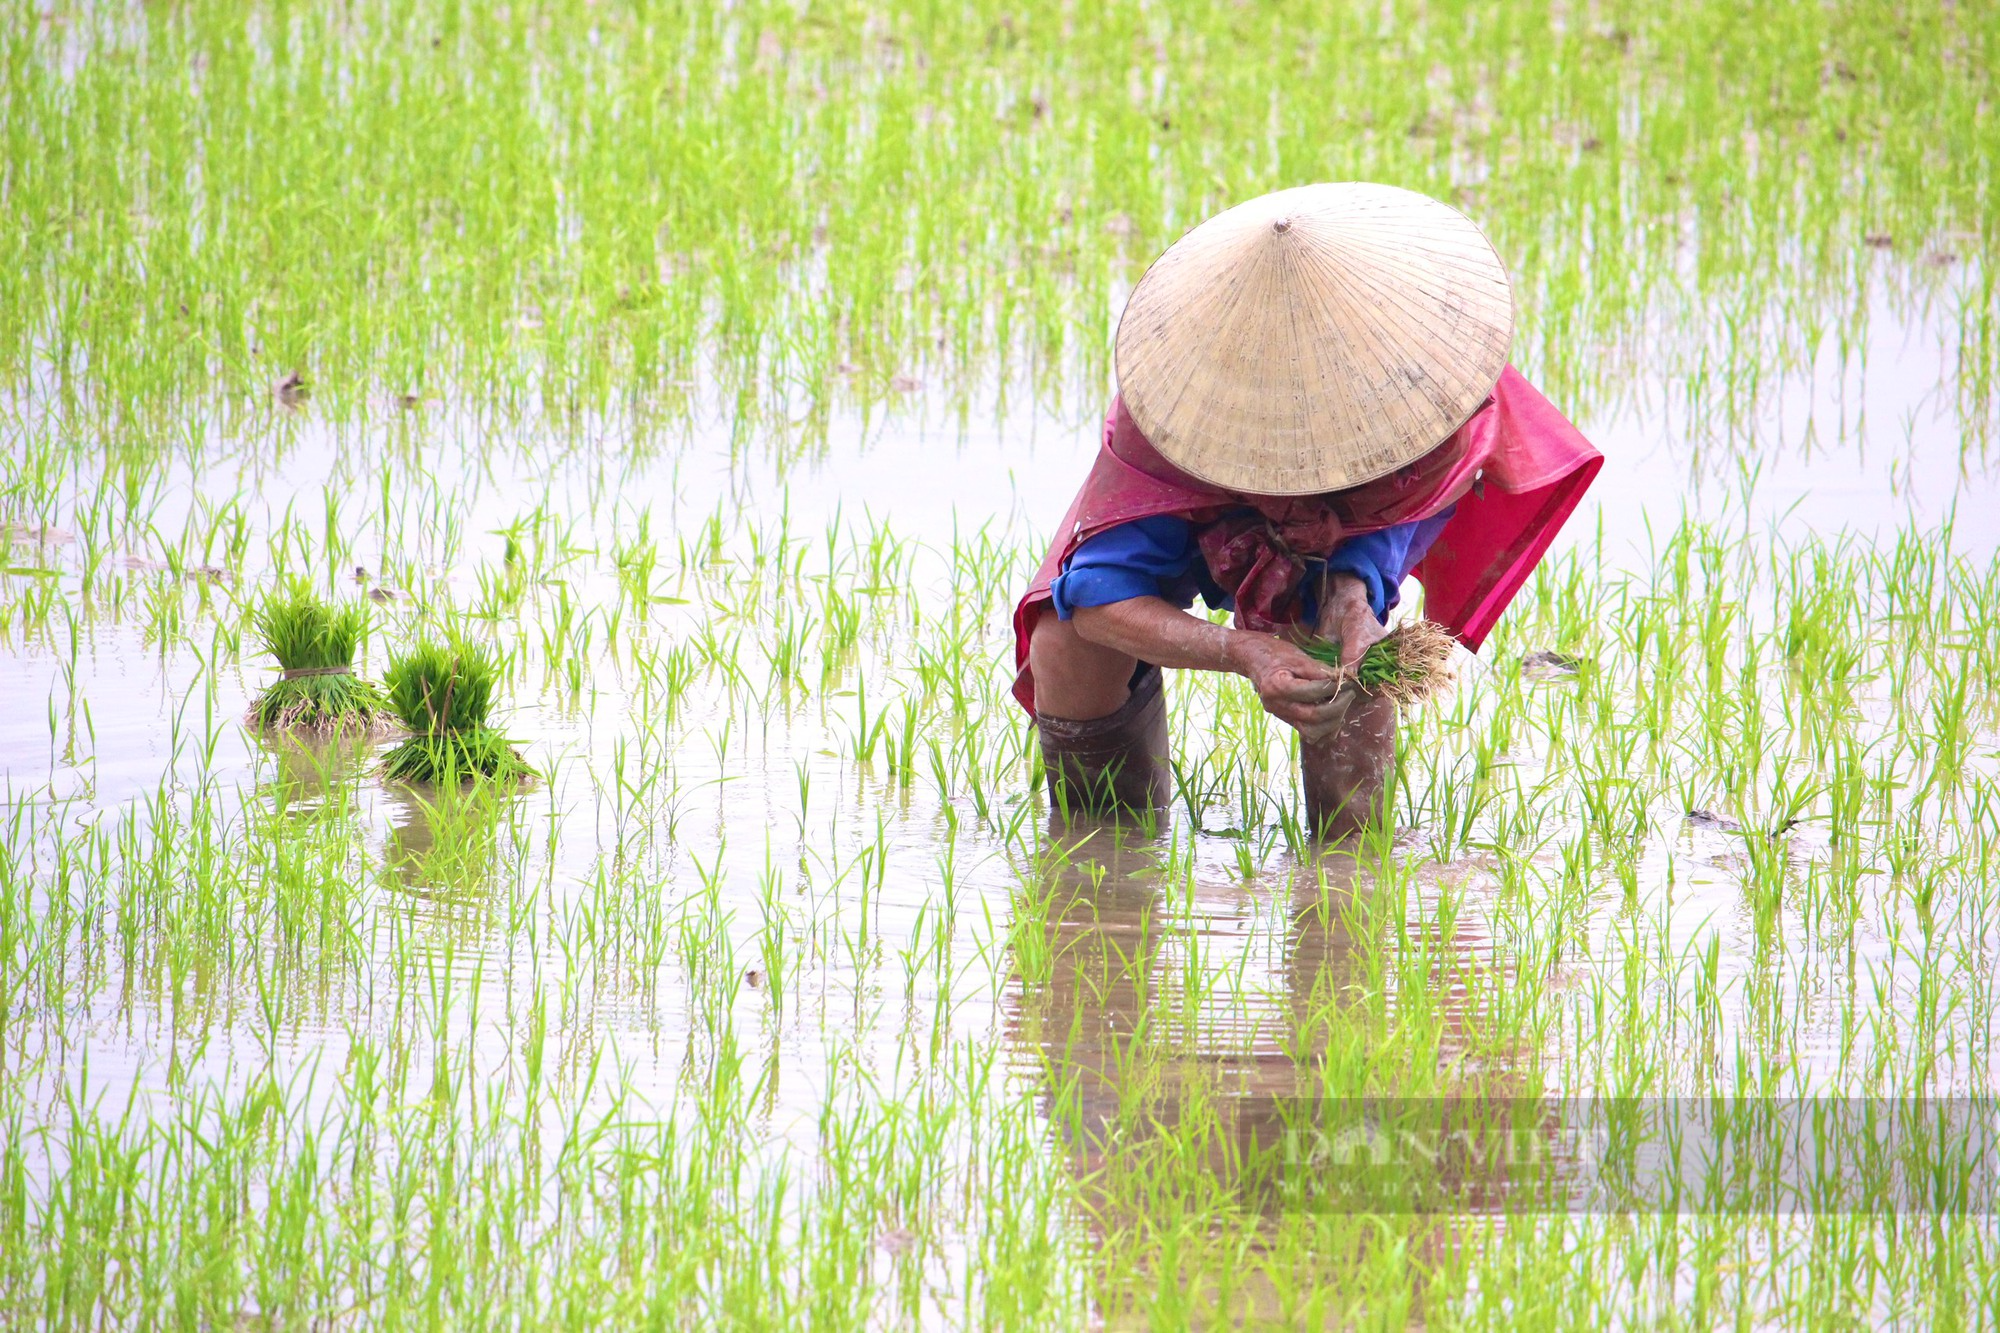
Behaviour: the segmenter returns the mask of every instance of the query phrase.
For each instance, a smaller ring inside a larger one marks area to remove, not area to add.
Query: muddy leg
[[[1309,824],[1318,837],[1330,840],[1348,839],[1386,819],[1395,775],[1395,748],[1398,726],[1397,708],[1392,700],[1368,695],[1351,682],[1340,693],[1347,705],[1344,718],[1331,736],[1317,742],[1301,741],[1301,761],[1305,806]],[[1331,634],[1331,600],[1322,590],[1322,634]]]
[[[1070,625],[1049,614],[1037,627],[1030,644],[1037,696],[1037,723],[1055,823],[1079,814],[1157,816],[1171,801],[1172,785],[1162,673],[1159,668],[1080,640]]]
[[[1172,779],[1168,748],[1168,729],[1161,670],[1147,663],[1139,670],[1126,703],[1108,717],[1083,721],[1043,714],[1037,720],[1053,812],[1059,817],[1081,813],[1157,816],[1171,801]]]
[[[1348,838],[1385,818],[1395,774],[1395,750],[1398,718],[1394,701],[1366,695],[1350,683],[1342,692],[1349,697],[1346,716],[1333,735],[1322,741],[1301,743],[1301,760],[1306,814],[1316,835],[1333,841]]]

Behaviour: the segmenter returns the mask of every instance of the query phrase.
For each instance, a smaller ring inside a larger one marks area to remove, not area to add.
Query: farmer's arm
[[[1399,604],[1401,583],[1422,560],[1455,513],[1455,504],[1430,517],[1347,538],[1338,543],[1325,561],[1329,574],[1349,574],[1365,585],[1366,598],[1378,622],[1386,622],[1389,612]]]
[[[1333,704],[1337,673],[1280,637],[1218,625],[1192,615],[1156,595],[1073,609],[1072,620],[1080,638],[1163,667],[1228,671],[1249,678],[1267,712],[1304,732],[1315,733],[1338,721],[1343,712]],[[1374,625],[1363,585],[1344,574],[1337,579],[1330,604],[1358,612]]]
[[[1268,712],[1310,734],[1336,722],[1340,711],[1330,706],[1336,674],[1289,643],[1273,636],[1220,627],[1180,609],[1192,601],[1194,563],[1201,559],[1193,523],[1168,515],[1120,524],[1081,543],[1051,586],[1056,616],[1072,622],[1079,638],[1162,667],[1229,671],[1249,678]],[[1380,634],[1365,581],[1343,572],[1331,579],[1320,628],[1340,636],[1350,664]]]
[[[1455,506],[1449,506],[1437,515],[1342,540],[1325,561],[1329,578],[1327,603],[1318,610],[1319,633],[1340,643],[1345,664],[1354,665],[1369,646],[1384,636],[1388,613],[1399,603],[1401,583],[1424,557],[1453,514]]]

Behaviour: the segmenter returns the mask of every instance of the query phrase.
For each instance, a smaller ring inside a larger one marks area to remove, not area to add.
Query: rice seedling
[[[299,580],[290,580],[259,603],[254,620],[265,651],[279,662],[280,678],[262,690],[248,714],[252,724],[265,729],[294,729],[315,735],[369,734],[385,728],[391,721],[389,703],[377,686],[353,674],[356,651],[369,634],[369,608],[354,601],[331,606]]]
[[[1448,633],[1433,622],[1419,619],[1403,622],[1365,650],[1351,668],[1344,667],[1340,643],[1316,637],[1300,645],[1315,660],[1348,673],[1362,692],[1391,699],[1405,707],[1432,699],[1448,687],[1453,678],[1451,667],[1456,645]]]
[[[488,724],[500,667],[486,647],[455,635],[423,641],[392,659],[386,678],[388,704],[412,735],[385,756],[380,767],[385,777],[399,781],[452,784],[477,778],[509,779],[534,773],[507,738]]]

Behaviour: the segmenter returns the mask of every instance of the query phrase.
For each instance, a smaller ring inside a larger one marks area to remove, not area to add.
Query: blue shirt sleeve
[[[1366,585],[1370,604],[1378,620],[1386,621],[1389,612],[1399,603],[1401,583],[1426,554],[1455,511],[1455,504],[1427,519],[1396,525],[1379,531],[1345,539],[1337,544],[1326,560],[1327,571],[1351,573]]]
[[[1155,516],[1115,526],[1080,543],[1051,584],[1051,598],[1059,619],[1070,619],[1077,607],[1104,605],[1143,596],[1159,596],[1185,608],[1199,595],[1212,606],[1227,607],[1231,600],[1211,585],[1193,522],[1172,516]],[[1433,517],[1350,538],[1337,544],[1324,562],[1327,571],[1352,573],[1366,585],[1372,610],[1383,621],[1399,602],[1401,582],[1423,557],[1454,512],[1449,508]],[[1317,614],[1315,606],[1307,605],[1308,620]],[[1316,588],[1317,578],[1308,578],[1308,591]]]
[[[1144,596],[1165,596],[1191,605],[1192,595],[1183,600],[1175,595],[1188,584],[1201,557],[1192,522],[1172,516],[1156,516],[1117,525],[1080,543],[1051,584],[1051,598],[1059,619],[1070,620],[1076,607],[1103,605]]]

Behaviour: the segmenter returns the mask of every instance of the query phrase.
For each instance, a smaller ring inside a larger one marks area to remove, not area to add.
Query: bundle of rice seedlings
[[[386,676],[390,706],[413,735],[384,758],[383,774],[391,780],[453,782],[475,777],[514,777],[533,772],[510,742],[486,724],[500,667],[485,647],[453,637],[446,641],[424,641],[393,661]]]
[[[369,609],[358,603],[331,605],[316,596],[303,581],[293,580],[266,597],[255,613],[255,624],[267,650],[279,663],[282,675],[253,703],[248,720],[258,727],[296,729],[322,735],[350,732],[367,733],[389,724],[389,704],[376,686],[354,675],[352,665],[356,649],[369,624]]]
[[[1424,701],[1438,695],[1453,679],[1452,664],[1454,641],[1450,634],[1434,622],[1419,619],[1404,622],[1366,650],[1351,671],[1343,669],[1365,693],[1391,698],[1404,707]],[[1340,669],[1341,653],[1338,642],[1315,638],[1302,646],[1315,659]]]

